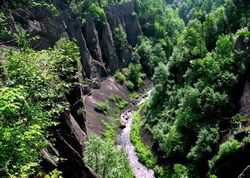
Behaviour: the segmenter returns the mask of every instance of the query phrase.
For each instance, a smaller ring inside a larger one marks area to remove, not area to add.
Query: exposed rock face
[[[240,100],[240,114],[246,115],[249,121],[246,124],[246,126],[250,125],[250,41],[243,37],[239,37],[236,42],[236,49],[245,53],[243,53],[245,60],[246,58],[246,70],[244,78],[243,77],[244,83],[244,87]]]
[[[127,39],[130,45],[134,46],[137,44],[137,40],[138,36],[142,35],[142,30],[136,15],[134,9],[133,4],[131,3],[126,3],[128,4],[124,4],[113,6],[107,9],[106,12],[111,28],[113,29],[119,26],[119,24],[121,24],[127,35]]]
[[[129,95],[128,91],[125,86],[119,85],[115,79],[114,77],[109,77],[105,79],[101,82],[101,84],[100,89],[93,89],[92,94],[88,96],[84,96],[84,104],[86,112],[86,120],[87,134],[95,133],[99,135],[103,135],[101,134],[105,131],[105,127],[102,123],[101,120],[108,122],[112,122],[112,121],[109,117],[104,115],[100,113],[95,110],[96,103],[107,100],[112,94],[115,94],[124,98],[129,101]],[[111,108],[109,112],[116,112],[111,109],[116,107],[115,106],[111,106]]]
[[[103,52],[103,59],[105,62],[107,66],[109,66],[110,71],[113,73],[119,68],[119,61],[118,57],[116,53],[115,45],[114,44],[113,37],[109,24],[105,24],[107,25],[104,25],[102,33],[101,47]]]
[[[54,0],[54,4],[58,8],[59,13],[55,15],[50,12],[45,8],[29,8],[22,6],[18,7],[15,11],[8,10],[8,1],[4,1],[4,6],[0,8],[8,18],[9,23],[8,28],[11,32],[18,32],[18,23],[32,37],[39,36],[39,39],[35,39],[31,41],[32,47],[37,50],[46,49],[53,46],[63,35],[67,34],[71,39],[75,39],[77,44],[80,48],[81,62],[83,70],[82,74],[85,79],[88,78],[93,82],[87,85],[74,88],[70,94],[66,96],[66,100],[70,103],[70,109],[61,114],[60,123],[57,127],[50,130],[53,135],[53,141],[55,138],[55,145],[49,147],[41,150],[44,158],[42,165],[45,171],[50,171],[55,168],[63,171],[63,176],[70,178],[88,178],[97,177],[93,171],[83,162],[83,153],[86,141],[89,133],[93,133],[101,134],[105,129],[101,122],[98,113],[94,118],[86,115],[85,111],[93,112],[93,107],[96,103],[92,102],[91,98],[98,99],[100,95],[99,90],[93,89],[93,96],[84,96],[92,93],[91,88],[100,88],[103,93],[110,95],[115,91],[118,94],[126,93],[126,89],[118,85],[113,78],[109,79],[105,82],[100,82],[100,78],[107,76],[107,68],[112,74],[119,68],[127,66],[131,60],[132,56],[132,49],[130,45],[135,46],[137,41],[137,37],[142,34],[141,28],[134,11],[132,4],[118,5],[105,10],[108,18],[108,23],[101,25],[96,23],[92,17],[87,18],[86,25],[82,26],[80,21],[74,18],[66,0]],[[117,53],[112,31],[118,27],[126,34],[127,38],[122,49]],[[2,37],[0,40],[4,45],[0,45],[0,48],[10,48],[7,46],[17,46],[14,40]],[[60,157],[60,160],[54,159],[54,155]]]
[[[35,8],[31,8],[29,9],[25,7],[22,7],[18,8],[14,11],[8,11],[5,9],[3,9],[7,18],[9,23],[8,28],[11,32],[17,32],[18,30],[18,24],[20,24],[24,30],[28,32],[31,36],[39,36],[40,40],[33,40],[32,43],[33,48],[38,49],[46,49],[50,47],[56,42],[59,40],[65,29],[64,25],[62,22],[62,18],[59,16],[54,16],[45,8],[41,8],[39,9]]]
[[[80,50],[81,58],[81,62],[83,66],[83,68],[85,72],[86,77],[90,78],[91,76],[92,78],[92,71],[91,69],[95,67],[90,65],[90,61],[92,60],[92,56],[91,56],[86,43],[81,27],[80,22],[72,18],[68,12],[64,11],[62,13],[65,25],[66,25],[66,31],[70,38],[78,40],[77,41],[77,45],[79,46]]]
[[[99,38],[95,23],[94,24],[94,19],[91,17],[87,19],[85,31],[85,35],[87,44],[91,54],[93,58],[91,62],[92,62],[92,65],[96,66],[95,71],[92,72],[95,74],[100,74],[93,77],[99,78],[101,76],[105,76],[106,74],[105,64],[103,63],[102,54]]]
[[[84,76],[88,78],[99,78],[107,75],[106,69],[109,69],[113,73],[121,67],[127,66],[131,59],[132,53],[130,45],[135,46],[137,41],[138,36],[142,35],[141,27],[135,14],[133,5],[130,3],[122,5],[117,5],[106,9],[106,14],[108,19],[108,23],[97,29],[96,25],[92,17],[87,18],[86,26],[83,28],[79,20],[72,17],[72,13],[65,0],[60,1],[58,0],[54,0],[55,4],[59,9],[59,14],[55,15],[50,12],[45,8],[32,8],[20,7],[15,11],[8,11],[4,8],[2,9],[10,22],[8,29],[13,32],[18,32],[18,24],[20,24],[24,30],[28,32],[32,36],[39,36],[39,39],[33,40],[32,43],[32,47],[36,49],[46,49],[52,46],[60,39],[63,34],[67,34],[72,39],[76,39],[78,45],[80,49],[81,59],[84,71]],[[128,40],[124,42],[124,48],[118,54],[115,46],[112,31],[119,26],[126,34]],[[9,41],[9,39],[0,39],[0,41]]]

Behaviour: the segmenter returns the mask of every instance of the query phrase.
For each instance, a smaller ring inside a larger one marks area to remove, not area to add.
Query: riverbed
[[[120,148],[124,148],[128,155],[129,160],[135,176],[137,178],[154,178],[154,174],[153,170],[149,169],[144,165],[141,163],[140,162],[134,146],[131,142],[130,136],[131,132],[131,127],[133,123],[133,119],[134,111],[132,110],[128,110],[121,114],[121,121],[122,123],[126,123],[125,126],[125,128],[121,130],[120,134],[119,134],[117,139],[118,147]],[[137,107],[147,100],[149,98],[151,91],[150,91],[147,93],[137,101]]]

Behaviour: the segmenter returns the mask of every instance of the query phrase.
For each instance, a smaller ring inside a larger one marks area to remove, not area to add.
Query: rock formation
[[[54,0],[55,5],[59,11],[58,14],[52,14],[48,9],[44,8],[27,7],[21,6],[14,11],[9,9],[7,1],[0,8],[8,19],[7,29],[12,32],[18,32],[19,25],[32,37],[40,37],[34,38],[31,42],[32,47],[37,50],[46,49],[53,46],[63,35],[67,34],[71,39],[75,39],[80,49],[81,61],[83,70],[82,74],[85,79],[98,81],[102,77],[106,76],[108,68],[111,73],[113,73],[120,68],[127,66],[131,60],[132,54],[131,46],[135,46],[137,42],[137,37],[143,34],[132,4],[119,5],[106,9],[106,14],[109,21],[100,29],[91,16],[86,19],[86,25],[83,26],[80,21],[75,18],[65,0]],[[70,94],[66,97],[70,104],[70,109],[61,114],[60,123],[55,128],[51,128],[51,132],[55,135],[51,138],[56,140],[54,145],[41,150],[44,158],[42,165],[45,170],[49,171],[55,168],[62,170],[64,177],[80,178],[91,177],[96,177],[95,173],[84,163],[82,154],[85,147],[85,142],[88,137],[87,132],[89,125],[86,124],[86,119],[85,108],[83,99],[85,94],[90,93],[91,87],[97,85],[90,82],[89,86],[87,85],[74,88]],[[126,34],[127,38],[121,54],[117,54],[113,36],[113,29],[120,26]],[[5,45],[0,45],[1,48],[8,48],[8,46],[17,46],[13,39],[5,37],[1,37],[0,42]],[[60,157],[60,160],[54,159],[54,155]]]

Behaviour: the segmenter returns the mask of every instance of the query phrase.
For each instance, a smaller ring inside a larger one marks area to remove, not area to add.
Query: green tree
[[[105,141],[95,135],[91,135],[88,142],[87,141],[87,146],[85,151],[84,154],[85,155],[84,160],[97,174],[98,175],[104,178],[115,178],[119,177],[124,178],[128,178],[133,177],[133,173],[130,166],[129,165],[129,161],[127,157],[127,156],[123,150],[117,150],[116,146],[110,141],[109,140]]]
[[[64,111],[68,107],[68,103],[64,100],[65,94],[69,92],[71,87],[75,85],[79,60],[79,52],[75,42],[71,42],[65,37],[57,43],[53,49],[45,50],[37,52],[29,48],[19,51],[10,51],[5,54],[6,58],[3,64],[3,79],[2,86],[0,90],[0,150],[1,154],[0,159],[0,176],[6,176],[27,177],[35,173],[38,168],[41,158],[39,149],[48,145],[48,128],[57,124],[60,113]]]

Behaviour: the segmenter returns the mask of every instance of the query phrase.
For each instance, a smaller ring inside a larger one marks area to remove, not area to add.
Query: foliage
[[[64,178],[62,176],[62,172],[57,170],[58,169],[55,169],[52,171],[47,175],[45,175],[45,178]]]
[[[238,114],[234,116],[233,116],[231,120],[232,130],[234,131],[238,131],[238,130],[241,126],[242,122],[247,121],[247,117],[244,115]]]
[[[0,11],[0,37],[3,38],[7,38],[11,36],[11,32],[7,29],[6,24],[7,26],[7,19],[2,11],[1,13]]]
[[[224,7],[221,7],[207,15],[207,16],[204,23],[203,22],[204,28],[204,33],[206,46],[209,51],[210,51],[215,48],[216,42],[217,38],[218,40],[219,35],[225,34],[228,30],[227,25],[226,27],[227,19],[225,9]]]
[[[2,86],[0,90],[0,154],[0,176],[14,176],[27,177],[35,172],[41,160],[39,149],[47,145],[48,127],[56,125],[60,113],[68,107],[68,103],[63,100],[65,94],[69,92],[71,87],[75,82],[75,77],[77,74],[77,66],[79,58],[79,52],[77,47],[74,42],[69,41],[67,38],[62,38],[53,49],[44,50],[39,52],[34,51],[28,48],[24,51],[9,51],[5,54],[6,58],[1,61],[4,69]],[[66,69],[59,65],[63,63]],[[67,83],[63,80],[67,78]]]
[[[130,63],[128,67],[129,68],[125,68],[120,71],[121,70],[116,71],[115,75],[114,75],[118,82],[122,84],[125,83],[125,84],[129,90],[138,90],[141,85],[143,84],[143,80],[145,77],[144,73],[142,71],[142,67],[140,63]]]
[[[202,44],[202,48],[196,48],[200,50],[195,50],[195,46],[200,45],[199,37],[204,42],[204,41],[197,31],[200,28],[191,29],[189,24],[187,31],[183,32],[185,37],[188,34],[197,34],[189,38],[178,39],[177,46],[180,45],[180,49],[174,50],[169,62],[166,65],[162,63],[157,67],[155,74],[153,78],[156,85],[146,111],[146,121],[153,134],[155,140],[157,140],[161,150],[164,152],[164,156],[169,159],[177,157],[181,157],[193,163],[198,164],[214,154],[214,149],[219,141],[219,129],[218,125],[225,122],[223,117],[230,115],[234,110],[236,103],[233,105],[231,93],[239,78],[243,74],[245,63],[239,52],[234,51],[234,41],[233,37],[229,35],[225,36],[220,36],[217,41],[215,49],[210,53],[199,49],[206,49],[204,43]],[[191,174],[195,175],[198,173],[197,169],[186,167]]]
[[[219,138],[218,129],[216,128],[212,128],[208,129],[204,128],[198,134],[198,138],[196,142],[195,147],[193,147],[187,156],[189,159],[193,159],[197,161],[198,160],[205,156],[205,154],[213,152],[212,151],[212,146],[216,144],[217,143]]]
[[[84,160],[94,171],[99,176],[105,178],[109,177],[110,178],[115,178],[119,177],[124,178],[131,178],[133,177],[133,173],[130,166],[129,165],[129,161],[127,157],[127,156],[123,150],[117,150],[116,146],[111,142],[107,140],[107,141],[102,140],[102,139],[95,135],[91,135],[87,143],[87,146],[85,151],[84,154],[85,155]]]
[[[115,28],[113,34],[114,41],[117,53],[119,58],[123,58],[122,57],[123,54],[122,54],[125,47],[127,38],[126,34],[122,29],[122,27],[118,27],[120,28]]]
[[[145,107],[146,103],[146,102],[142,105],[141,105],[134,115],[133,118],[133,124],[131,128],[131,140],[136,149],[137,154],[138,152],[139,159],[140,161],[150,168],[154,168],[156,160],[155,159],[149,148],[142,142],[141,135],[142,125],[141,116],[141,112],[144,107]]]
[[[107,20],[106,17],[103,7],[102,9],[98,4],[94,3],[92,3],[89,8],[89,15],[93,17],[97,22],[106,23]]]
[[[134,3],[136,14],[138,14],[140,23],[141,23],[143,31],[144,32],[146,36],[153,37],[157,40],[158,39],[164,39],[162,40],[168,39],[165,37],[168,37],[172,40],[176,40],[176,37],[181,30],[183,30],[184,26],[183,22],[173,10],[173,9],[162,0],[154,0],[156,1],[148,0],[143,0],[145,1],[137,0],[133,0],[132,2]],[[170,41],[166,40],[165,43],[170,43]]]
[[[117,70],[114,75],[116,79],[117,79],[120,84],[123,84],[125,82],[126,78],[126,76],[119,70]]]
[[[133,83],[134,87],[133,89],[137,89],[143,84],[143,80],[144,76],[141,72],[142,68],[140,64],[136,64],[130,63],[128,68],[129,70],[129,81],[131,81]]]
[[[106,130],[105,129],[104,135],[103,133],[105,139],[108,140],[112,141],[116,139],[116,134],[117,126],[115,124],[107,122],[103,120],[101,120],[102,125],[105,126]]]
[[[221,144],[217,155],[214,156],[212,160],[209,161],[210,170],[215,165],[216,161],[217,161],[223,157],[238,150],[240,148],[241,144],[237,140],[233,139],[229,140]]]
[[[139,99],[140,96],[138,92],[135,91],[131,93],[130,96],[134,99],[136,100]]]
[[[10,3],[10,5],[15,7],[19,5],[23,5],[28,6],[40,8],[47,8],[51,13],[56,14],[58,11],[54,5],[53,6],[52,0],[11,0],[7,3]]]
[[[123,98],[120,96],[113,94],[109,97],[109,100],[113,102],[119,110],[121,110],[128,106],[128,101]]]
[[[74,15],[82,21],[82,25],[83,24],[86,22],[86,18],[89,17],[93,17],[96,23],[102,24],[102,25],[106,24],[107,20],[107,18],[104,9],[108,4],[110,2],[106,1],[101,1],[95,0],[87,1],[73,0],[69,0],[69,3],[70,7],[74,13]]]
[[[141,37],[139,43],[136,48],[136,51],[140,57],[140,62],[143,68],[143,69],[148,76],[152,76],[154,72],[154,68],[161,62],[165,63],[166,61],[166,53],[163,48],[163,44],[159,43],[153,44],[154,43],[150,40],[144,37]]]
[[[97,111],[99,111],[103,113],[104,115],[108,115],[109,114],[110,106],[108,101],[102,101],[104,102],[99,102],[97,103],[95,109],[96,107]]]
[[[134,86],[133,82],[129,81],[127,81],[126,84],[127,88],[131,91],[133,91],[134,87]]]
[[[250,32],[248,31],[244,31],[236,33],[241,36],[244,36],[250,38]]]
[[[191,1],[189,0],[183,0],[178,6],[178,10],[180,17],[184,19],[185,23],[188,23],[189,20],[192,20],[196,18],[202,21],[203,20],[204,20],[206,14],[207,14],[213,10],[217,9],[217,8],[222,5],[227,1],[223,0],[206,0],[208,1],[196,0]]]
[[[174,172],[175,172],[173,176],[171,177],[176,178],[188,178],[189,176],[188,175],[188,171],[187,167],[186,167],[183,165],[179,164],[175,164],[174,167]]]

